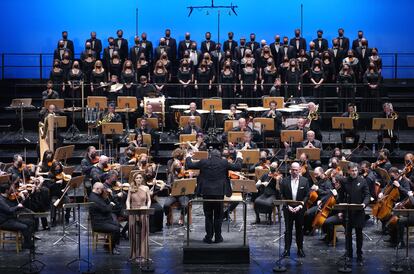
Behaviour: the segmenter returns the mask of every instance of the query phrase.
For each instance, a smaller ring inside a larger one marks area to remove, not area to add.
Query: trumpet
[[[105,114],[101,120],[97,122],[97,127],[100,127],[103,123],[107,123],[111,122],[115,115],[113,114],[115,113],[110,112],[106,114]]]

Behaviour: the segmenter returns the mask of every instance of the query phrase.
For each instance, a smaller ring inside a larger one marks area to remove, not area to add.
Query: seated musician
[[[301,175],[301,176],[306,178],[307,179],[309,184],[309,188],[312,186],[313,182],[310,172],[313,168],[312,163],[309,159],[309,156],[305,153],[301,153],[299,156],[298,162],[300,165],[301,171],[300,169]]]
[[[189,105],[189,113],[184,114],[187,116],[201,116],[201,115],[197,110],[197,106],[195,102],[191,102]]]
[[[148,82],[147,76],[143,75],[139,78],[140,82],[136,90],[136,96],[138,99],[142,99],[145,97],[149,97],[154,98],[152,97],[157,97],[160,95],[157,91],[154,85],[149,83]]]
[[[404,248],[407,243],[404,243],[404,239],[406,234],[404,233],[404,229],[408,226],[414,226],[414,215],[410,214],[407,218],[407,216],[402,216],[398,218],[397,224],[398,244],[397,243],[398,248]],[[413,192],[412,190],[407,193],[408,196],[404,202],[408,202],[408,200],[411,205],[411,209],[413,208],[414,202],[414,197]],[[397,209],[399,206],[400,208],[402,203],[400,204],[397,203],[396,205]]]
[[[154,148],[154,151],[155,155],[158,155],[159,151],[160,135],[158,132],[149,125],[147,119],[144,117],[141,118],[139,127],[135,129],[135,131],[137,135],[139,134],[143,135],[144,134],[150,134],[151,136],[151,141]]]
[[[231,131],[245,131],[252,132],[253,130],[248,126],[245,118],[239,118],[239,124],[238,126],[233,128]]]
[[[23,181],[23,177],[24,173],[27,173],[27,170],[23,168],[23,159],[21,155],[19,154],[15,154],[13,157],[13,161],[12,165],[8,168],[7,173],[11,175],[12,177],[20,179],[20,181]],[[26,177],[28,176],[26,175],[25,175]]]
[[[51,207],[51,217],[52,227],[56,226],[56,207],[53,205],[56,200],[61,198],[61,202],[60,205],[69,202],[69,198],[66,193],[64,196],[63,192],[71,178],[71,176],[64,173],[62,164],[58,161],[54,160],[52,163],[48,177],[48,180],[45,182],[47,187],[49,188],[49,192]],[[65,212],[65,221],[67,225],[69,222],[71,209],[67,208]]]
[[[249,173],[254,173],[256,168],[259,169],[264,169],[269,170],[270,168],[270,164],[271,164],[269,160],[268,159],[268,151],[266,150],[261,150],[259,156],[259,162],[256,163],[249,169]]]
[[[194,151],[192,152],[201,151],[207,151],[207,145],[204,141],[204,134],[202,132],[198,132],[196,136],[196,142],[193,146],[190,142],[187,143],[189,147]]]
[[[237,109],[235,104],[231,104],[230,107],[230,113],[224,116],[224,117],[223,121],[230,120],[239,120],[241,117],[241,115],[237,113]]]
[[[412,182],[414,182],[414,155],[411,153],[406,153],[404,156],[404,166],[405,164],[403,171],[405,175],[405,177],[409,179]]]
[[[253,137],[251,132],[246,131],[243,136],[243,141],[242,143],[238,143],[236,148],[240,150],[255,149],[259,148],[258,147],[256,143],[252,141],[252,137]]]
[[[343,146],[347,145],[346,144],[346,138],[352,138],[354,146],[358,145],[360,137],[360,136],[357,129],[358,125],[358,118],[355,104],[349,102],[347,112],[342,113],[341,117],[348,117],[352,118],[353,122],[353,129],[345,129],[341,134],[341,138]]]
[[[404,177],[399,174],[399,170],[395,167],[391,167],[388,172],[390,176],[391,181],[389,181],[379,194],[377,199],[382,199],[387,193],[388,189],[392,188],[393,189],[397,188],[399,192],[399,198],[395,201],[396,203],[401,202],[408,197],[408,193],[410,190],[410,182]],[[390,235],[390,239],[386,239],[385,241],[389,241],[391,246],[394,247],[398,242],[396,230],[389,227],[388,226],[388,230]],[[383,230],[387,231],[386,225],[391,217],[383,219],[381,221],[383,225]]]
[[[340,212],[334,209],[330,213],[323,224],[322,229],[326,234],[323,240],[327,245],[331,245],[333,241],[334,231],[334,226],[337,225],[345,225],[344,222],[344,218],[342,214],[339,214]],[[331,175],[331,180],[334,187],[334,189],[332,189],[332,193],[338,201],[338,192],[337,192],[341,186],[341,182],[345,180],[344,179],[343,175],[339,174],[335,175]],[[323,206],[323,203],[321,203],[321,206]]]
[[[121,115],[115,112],[115,105],[114,103],[110,103],[109,102],[107,111],[104,114],[103,112],[100,118],[99,116],[98,127],[101,127],[102,123],[107,123],[122,122],[122,118]],[[116,147],[119,142],[121,138],[121,136],[117,134],[110,134],[104,135],[101,131],[101,143],[105,145],[105,139],[112,139],[113,145],[113,147]]]
[[[378,136],[378,146],[382,145],[384,141],[384,139],[390,139],[391,144],[390,149],[392,152],[395,147],[398,137],[395,132],[391,129],[392,130],[386,130],[380,131],[379,135]],[[383,106],[383,111],[382,118],[388,118],[396,120],[398,119],[398,114],[394,111],[392,103],[384,103]]]
[[[196,124],[196,120],[195,116],[190,116],[188,122],[187,126],[186,126],[182,129],[181,134],[195,134],[202,133],[202,129],[198,126]]]
[[[378,158],[376,162],[371,165],[371,167],[372,169],[379,168],[383,169],[387,171],[392,167],[392,165],[389,160],[390,152],[388,149],[384,148],[379,151],[379,153]]]
[[[57,109],[55,105],[53,104],[51,104],[47,107],[49,108],[42,107],[41,111],[39,113],[40,123],[41,123],[45,124],[46,120],[46,117],[50,114],[57,116],[62,116],[63,114],[63,112],[61,110]],[[57,142],[56,146],[59,147],[63,144],[64,138],[62,134],[59,129],[60,128],[55,128],[55,132],[54,137],[57,141]],[[42,129],[45,130],[46,130],[46,128]]]
[[[308,109],[304,111],[306,112],[303,114],[307,117],[305,127],[306,127],[315,132],[316,139],[322,141],[321,124],[322,120],[321,116],[318,111],[319,106],[312,102],[311,101],[308,105]]]
[[[112,210],[115,203],[111,202],[103,197],[104,193],[104,185],[100,182],[96,182],[93,186],[92,192],[89,197],[89,202],[93,203],[89,209],[89,213],[91,218],[92,231],[98,232],[111,233],[112,235],[112,246],[113,248],[110,252],[115,255],[119,255],[120,253],[116,246],[119,244],[120,238],[120,227],[119,223],[116,218],[113,214]]]
[[[143,153],[142,153],[138,156],[136,166],[137,166],[137,170],[144,171],[146,172],[144,173],[151,173],[155,175],[156,170],[156,166],[155,164],[150,162],[149,160],[149,156],[147,154]]]
[[[283,176],[278,172],[278,163],[273,161],[270,165],[270,169],[269,173],[263,175],[258,181],[256,185],[260,194],[254,201],[254,208],[256,216],[256,221],[252,224],[260,224],[260,213],[265,213],[267,216],[267,224],[271,225],[271,215],[273,208],[273,201],[280,198],[280,184]]]
[[[173,171],[172,166],[173,162],[177,160],[183,162],[184,160],[185,153],[186,153],[184,149],[178,148],[177,148],[172,151],[171,156],[172,158],[168,160],[166,168],[167,181],[169,181],[168,185],[172,185],[170,183],[172,179],[172,178],[169,177],[174,175],[171,172]]]
[[[143,135],[141,133],[137,133],[136,132],[135,137],[130,143],[129,141],[129,145],[132,145],[137,148],[140,147],[147,147],[147,144],[143,143]]]
[[[306,120],[303,118],[299,118],[297,121],[296,125],[291,126],[286,129],[291,130],[302,130],[303,134],[303,139],[305,140],[307,136],[306,134],[308,130],[309,129],[305,128],[305,124]],[[300,143],[292,142],[292,144],[288,144],[290,143],[285,141],[283,144],[285,148],[287,154],[292,156],[296,153],[296,149],[297,147],[301,147],[302,144]]]
[[[178,196],[173,196],[169,195],[165,201],[163,208],[165,216],[167,216],[167,221],[166,226],[171,226],[172,225],[171,221],[168,217],[170,213],[172,205],[178,202],[179,206],[181,209],[181,213],[179,221],[179,225],[183,225],[184,221],[184,218],[187,213],[189,197],[184,195]],[[171,188],[175,181],[184,178],[188,175],[185,174],[185,168],[183,162],[175,158],[170,167],[169,176],[167,180],[167,184],[168,188]],[[192,177],[191,173],[187,174]]]
[[[101,155],[97,164],[93,165],[92,170],[91,168],[90,175],[92,184],[93,186],[96,182],[100,182],[100,178],[101,179],[103,174],[106,173],[108,173],[110,169],[109,164],[109,159],[107,156],[103,155]]]
[[[131,145],[126,148],[125,147],[124,155],[121,156],[119,162],[122,165],[136,165],[137,161],[137,158],[135,154],[136,147]]]
[[[52,163],[54,159],[54,152],[50,150],[45,150],[42,159],[42,161],[38,163],[35,174],[35,176],[42,176],[46,177],[48,175],[52,165]]]
[[[119,83],[119,79],[117,75],[112,73],[109,85],[108,98],[108,102],[112,102],[112,103],[116,104],[118,96],[124,95],[123,94],[123,84]]]
[[[99,160],[99,155],[94,146],[89,146],[86,153],[85,157],[81,160],[81,172],[85,177],[84,186],[86,190],[87,195],[89,195],[91,191],[92,187],[91,180],[91,171],[95,164],[97,164]]]
[[[151,104],[147,104],[146,108],[146,112],[144,113],[142,117],[145,118],[157,118],[158,120],[159,116],[155,113],[153,111],[153,106]]]
[[[265,137],[272,136],[280,137],[280,133],[282,129],[283,124],[283,120],[282,113],[276,109],[277,107],[277,102],[272,100],[269,104],[270,109],[266,111],[262,114],[262,117],[266,118],[270,118],[274,119],[274,132],[267,131],[265,135]]]
[[[23,195],[19,197],[19,201],[16,206],[11,206],[10,200],[13,192],[9,183],[2,183],[0,186],[0,229],[3,230],[18,231],[22,233],[24,241],[22,247],[24,249],[28,249],[32,248],[33,244],[32,239],[33,226],[33,222],[24,218],[18,218],[16,214],[19,210],[23,209],[24,207],[22,203]]]
[[[320,140],[315,139],[315,132],[311,130],[309,130],[306,134],[306,141],[305,139],[302,143],[302,147],[305,148],[317,148],[321,150],[322,152],[322,144]],[[314,160],[316,161],[311,161],[311,163],[312,167],[321,166],[321,161],[319,160]]]
[[[42,106],[44,106],[44,104],[45,100],[50,99],[59,99],[59,93],[53,89],[53,83],[50,79],[47,83],[46,90],[42,92]]]
[[[340,148],[336,147],[333,149],[332,156],[332,157],[336,157],[339,160],[346,160],[346,158],[342,152]]]
[[[330,179],[326,176],[322,167],[316,167],[314,170],[314,176],[316,180],[310,188],[310,194],[314,191],[317,195],[316,200],[312,201],[311,197],[316,197],[311,194],[307,202],[307,210],[305,213],[304,231],[305,235],[309,235],[312,231],[312,223],[315,216],[318,212],[318,210],[331,195],[333,189],[333,185]]]
[[[371,198],[371,202],[376,201],[378,197],[377,197],[380,191],[383,186],[381,184],[381,179],[377,173],[371,169],[371,163],[365,160],[360,163],[361,170],[361,174],[367,182],[370,192]]]

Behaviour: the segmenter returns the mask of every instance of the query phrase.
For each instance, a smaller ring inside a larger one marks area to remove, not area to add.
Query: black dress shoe
[[[281,257],[282,256],[283,258],[290,257],[290,251],[286,250],[282,253]]]
[[[223,242],[223,237],[221,236],[217,237],[216,235],[214,243],[215,241],[215,243],[219,243]]]
[[[303,258],[306,257],[304,252],[303,249],[298,249],[297,254],[298,256]]]
[[[204,243],[211,244],[212,243],[212,239],[204,237],[203,240]]]
[[[362,256],[358,256],[357,258],[357,262],[358,266],[363,266],[363,257]]]

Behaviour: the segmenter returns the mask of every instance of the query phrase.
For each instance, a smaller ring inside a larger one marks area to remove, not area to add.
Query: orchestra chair
[[[171,205],[170,210],[167,217],[167,223],[171,225],[173,224],[173,210],[176,209],[180,209],[181,211],[180,203],[178,202],[176,202]],[[189,203],[188,204],[187,214],[189,214],[189,223],[191,226],[192,222],[192,205],[193,204]],[[179,214],[181,215],[181,213]],[[181,218],[181,216],[179,217]],[[184,217],[185,219],[185,216]]]
[[[333,232],[333,238],[332,243],[333,247],[336,247],[337,235],[337,229],[341,227],[343,227],[343,225],[341,224],[337,224],[339,225],[334,225]]]
[[[92,228],[92,248],[93,252],[95,252],[97,248],[98,243],[102,243],[103,245],[104,246],[108,246],[109,252],[112,252],[112,234],[110,233],[94,231]]]
[[[4,248],[4,244],[7,243],[14,243],[16,247],[16,253],[19,253],[21,249],[22,241],[22,234],[18,231],[4,230],[0,230],[0,245],[1,243],[3,250]]]

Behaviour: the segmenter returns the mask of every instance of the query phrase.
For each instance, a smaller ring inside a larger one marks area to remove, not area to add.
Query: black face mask
[[[210,37],[206,37],[206,39],[208,42],[211,38]]]
[[[62,36],[64,40],[66,40],[68,36],[66,35],[64,35]]]
[[[88,45],[87,44],[86,49],[91,49],[91,47],[92,46]]]
[[[141,37],[143,41],[146,41],[147,37],[145,36],[143,37]]]
[[[135,155],[131,152],[129,152],[126,154],[128,158],[131,158]]]
[[[103,163],[102,166],[103,168],[107,168],[108,167],[108,163]]]
[[[114,46],[114,42],[112,41],[110,42],[109,43],[110,46]]]
[[[233,39],[233,35],[229,35],[228,37],[230,41],[231,40]]]
[[[322,34],[318,34],[318,38],[322,38]]]
[[[186,40],[190,40],[190,36],[188,35],[186,35],[185,38]]]
[[[280,38],[276,38],[277,39],[275,40],[278,44],[280,42]]]
[[[122,34],[118,34],[118,38],[122,38]]]
[[[361,35],[358,35],[359,39],[362,39],[363,37],[362,33]]]
[[[240,45],[243,46],[245,45],[245,41],[240,41]]]
[[[59,174],[63,171],[60,169],[55,169],[55,173],[54,171],[55,174]]]
[[[170,33],[168,33],[164,36],[168,38],[170,37]]]
[[[179,167],[177,168],[175,168],[175,172],[178,173],[182,172],[181,171],[181,168]]]
[[[78,69],[79,67],[79,65],[74,65],[74,68]]]
[[[146,165],[147,163],[147,161],[141,161],[142,166],[143,165]]]
[[[266,160],[266,158],[265,157],[261,157],[260,160],[261,162],[265,162]]]

